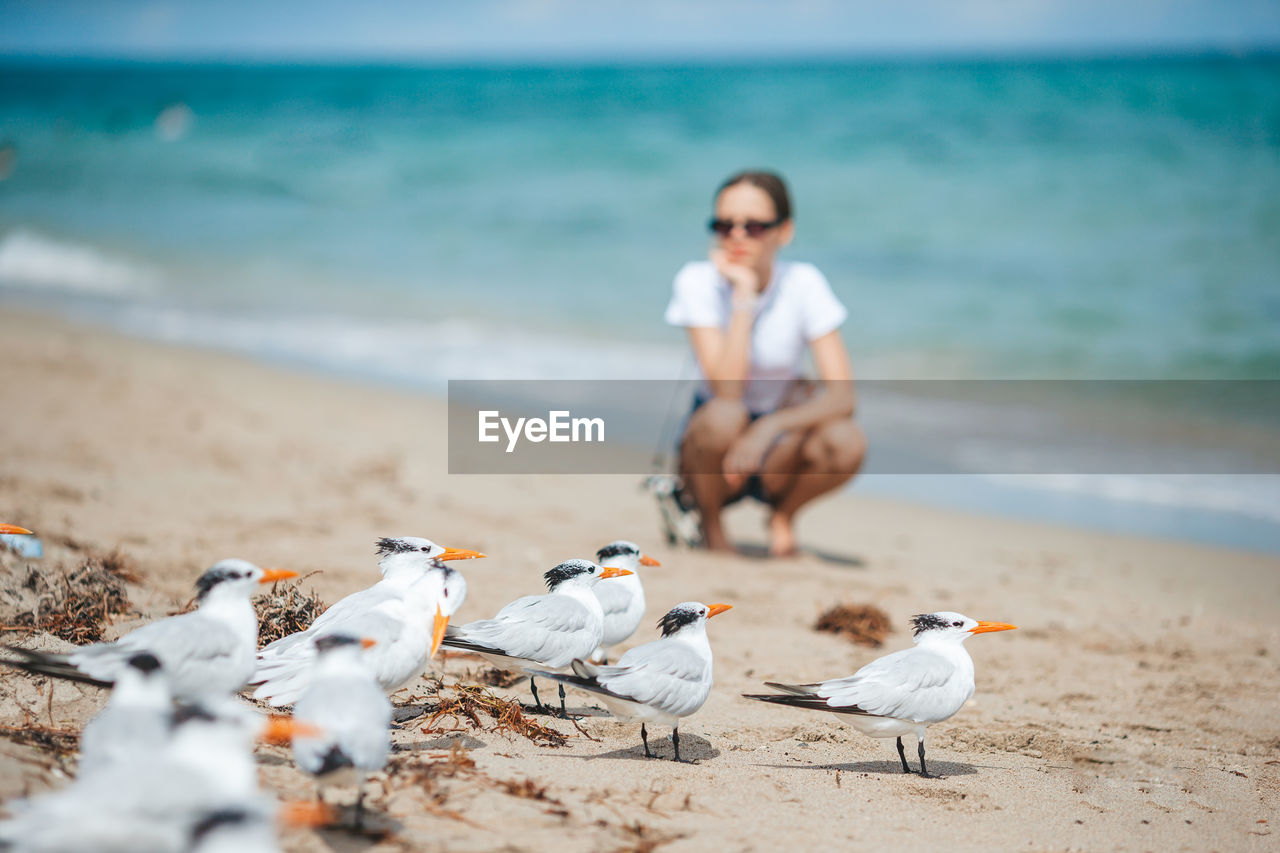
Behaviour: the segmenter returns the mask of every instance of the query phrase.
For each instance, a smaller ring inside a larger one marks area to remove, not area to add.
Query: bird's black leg
[[[566,701],[566,695],[563,683],[558,683],[558,689],[562,714],[563,719],[569,719],[565,703]]]
[[[674,751],[674,759],[677,763],[681,761],[679,753],[679,744],[678,727],[673,727],[672,739]]]
[[[901,760],[904,773],[909,773],[911,772],[905,756],[905,750],[900,736],[896,739],[897,746],[897,750]]]
[[[920,776],[923,778],[934,778],[927,771],[925,763],[925,749],[923,739],[920,739],[918,743],[918,754],[920,759],[921,767]]]
[[[644,722],[642,723],[641,732],[642,740],[644,747],[645,758],[650,758],[654,757],[649,748],[647,737],[647,733]]]
[[[538,696],[538,693],[536,689],[536,680],[532,675],[530,678],[530,688],[537,707],[537,708],[544,711],[545,707],[541,702]]]
[[[365,795],[364,787],[361,785],[358,790],[357,800],[355,806],[355,828],[363,828],[364,814],[364,808],[363,803]]]

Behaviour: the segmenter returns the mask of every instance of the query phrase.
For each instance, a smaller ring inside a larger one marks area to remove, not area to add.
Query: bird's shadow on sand
[[[674,760],[674,749],[670,738],[665,736],[650,734],[649,745],[653,758],[646,758],[637,732],[636,745],[602,753],[590,754],[577,754],[559,753],[560,757],[593,761],[601,759],[614,759],[658,762],[663,761],[670,762]],[[695,763],[718,757],[721,753],[706,739],[694,734],[681,734],[680,739],[681,757],[682,763]]]
[[[317,834],[328,849],[337,853],[344,851],[351,853],[366,850],[386,840],[402,831],[403,825],[386,814],[365,808],[361,823],[357,824],[354,804],[334,806],[337,815],[333,824],[316,830]]]
[[[862,557],[855,555],[842,554],[802,545],[799,550],[802,555],[806,554],[814,557],[826,563],[847,568],[866,568],[866,562]],[[771,556],[767,545],[756,543],[745,543],[739,542],[732,545],[738,555],[751,559],[766,560],[786,559]]]
[[[880,760],[834,764],[758,764],[754,766],[790,770],[832,770],[844,772],[896,776],[910,776],[914,778],[921,778],[918,773],[918,763],[910,762],[912,769],[910,774],[904,773],[900,762],[889,760]],[[927,765],[932,776],[942,777],[974,775],[978,772],[972,764],[930,760]]]

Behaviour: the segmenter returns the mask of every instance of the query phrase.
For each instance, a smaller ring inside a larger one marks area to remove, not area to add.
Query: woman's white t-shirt
[[[847,310],[834,294],[825,276],[812,263],[776,261],[772,278],[756,305],[750,356],[750,370],[743,400],[749,411],[761,413],[775,410],[787,393],[793,380],[800,375],[809,343],[839,327],[847,317]],[[677,326],[727,329],[732,313],[732,287],[709,260],[687,263],[675,276],[672,298],[665,313],[665,322]]]

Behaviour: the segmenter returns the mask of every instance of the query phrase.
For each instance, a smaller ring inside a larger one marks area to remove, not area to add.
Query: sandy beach
[[[127,556],[142,581],[129,592],[141,614],[113,625],[119,632],[184,603],[200,570],[227,555],[312,573],[304,582],[329,603],[377,578],[372,542],[386,535],[418,535],[491,555],[463,566],[470,592],[457,621],[487,617],[515,596],[541,591],[543,570],[618,538],[633,539],[664,564],[644,573],[649,613],[631,645],[654,638],[657,617],[681,600],[725,601],[735,608],[709,625],[717,683],[705,707],[681,727],[682,752],[696,764],[643,759],[637,727],[589,715],[579,725],[541,717],[569,739],[557,748],[443,719],[429,732],[420,717],[394,733],[402,761],[445,763],[456,740],[474,765],[420,784],[401,772],[369,804],[399,829],[380,841],[333,831],[291,831],[282,838],[286,850],[739,850],[773,849],[1268,850],[1280,816],[1280,623],[1280,558],[1168,542],[1148,541],[949,512],[851,495],[827,500],[801,519],[802,557],[774,561],[671,550],[660,540],[656,509],[632,476],[448,476],[442,402],[267,366],[224,354],[162,346],[34,315],[0,311],[0,350],[7,392],[0,424],[0,519],[36,529],[48,542],[46,564],[77,559],[70,545]],[[848,674],[875,657],[910,644],[908,617],[940,608],[1017,624],[1021,630],[971,639],[978,692],[957,716],[931,729],[928,757],[939,780],[902,775],[892,742],[866,739],[830,716],[773,707],[739,698],[769,680],[814,680]],[[42,681],[0,673],[0,722],[14,726],[28,714],[57,728],[79,729],[105,698],[95,689],[60,684],[50,697]],[[875,603],[891,616],[895,630],[877,651],[810,629],[819,612],[837,602]],[[0,796],[65,785],[64,775],[38,749],[0,740]],[[313,789],[283,749],[262,748],[263,783],[287,797],[308,798]],[[762,514],[746,507],[728,516],[735,539],[762,543]],[[446,683],[476,665],[475,660],[444,660]],[[392,698],[402,705],[424,690],[415,683]],[[587,696],[570,694],[570,709],[589,710]],[[530,700],[524,683],[498,693]],[[656,749],[669,758],[671,746],[662,731]]]

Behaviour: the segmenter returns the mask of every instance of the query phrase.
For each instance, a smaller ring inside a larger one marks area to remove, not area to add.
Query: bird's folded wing
[[[508,656],[543,662],[556,667],[567,666],[574,657],[585,657],[591,649],[582,650],[584,636],[592,623],[591,614],[583,604],[565,595],[526,596],[504,607],[494,619],[469,623],[461,628],[457,636],[498,650]],[[598,637],[589,638],[592,649]]]
[[[347,596],[332,605],[316,618],[308,628],[272,642],[259,651],[259,660],[267,661],[276,656],[287,656],[298,653],[300,647],[308,647],[302,654],[309,658],[311,641],[322,633],[340,632],[343,624],[395,596],[391,590],[376,585]]]
[[[968,698],[969,688],[959,679],[953,662],[926,649],[912,648],[884,657],[872,662],[850,677],[822,682],[814,692],[833,708],[853,706],[868,714],[918,721],[933,721],[947,718]]]
[[[683,644],[657,641],[633,649],[626,653],[616,666],[597,667],[595,677],[600,684],[616,694],[679,716],[693,713],[704,703],[711,686],[711,664]]]
[[[143,651],[153,653],[171,675],[181,670],[184,674],[193,674],[206,666],[217,667],[230,657],[242,652],[242,639],[224,623],[196,612],[166,618],[143,626],[125,635],[113,643],[99,643],[84,647],[70,654],[67,659],[92,677],[113,680],[130,657]]]

